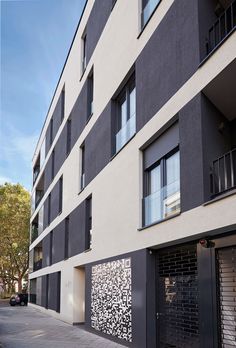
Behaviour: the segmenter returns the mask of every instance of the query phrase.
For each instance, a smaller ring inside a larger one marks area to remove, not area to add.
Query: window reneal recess
[[[85,145],[83,144],[80,149],[81,149],[81,162],[80,160],[81,165],[81,169],[80,186],[80,190],[83,190],[85,186]]]
[[[85,250],[87,250],[91,248],[92,240],[92,196],[90,196],[90,197],[86,199],[86,218],[85,235]]]
[[[117,118],[116,127],[117,131],[116,132],[115,138],[116,153],[121,149],[136,132],[136,94],[135,81],[133,77],[125,87],[117,99]]]
[[[87,65],[87,61],[86,57],[87,53],[87,37],[86,32],[85,32],[82,37],[82,54],[81,69],[82,75],[85,70]]]
[[[88,119],[92,116],[93,112],[93,107],[94,89],[94,78],[93,69],[88,76],[87,87],[87,119]]]

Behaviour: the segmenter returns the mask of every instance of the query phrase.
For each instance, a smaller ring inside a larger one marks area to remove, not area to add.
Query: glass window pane
[[[160,190],[161,186],[161,180],[160,165],[158,165],[158,166],[151,170],[150,173],[150,179],[149,194],[151,194],[159,190]]]
[[[122,129],[125,125],[127,121],[127,102],[126,100],[122,103],[121,108],[121,127]]]
[[[180,211],[180,169],[179,156],[179,152],[177,152],[166,160],[166,187],[164,201],[163,200],[164,208],[164,217],[167,217]]]
[[[136,89],[134,88],[130,94],[130,118],[136,114]]]

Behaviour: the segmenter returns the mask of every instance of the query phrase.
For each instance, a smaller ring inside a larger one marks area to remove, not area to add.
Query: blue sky
[[[85,0],[0,0],[1,4],[1,92],[0,137],[0,184],[5,182],[20,183],[29,190],[31,189],[32,177],[31,162],[35,146],[45,118],[57,83],[63,66],[75,31],[84,6]]]

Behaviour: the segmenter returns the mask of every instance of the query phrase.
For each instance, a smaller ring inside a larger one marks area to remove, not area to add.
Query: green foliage
[[[0,185],[0,277],[2,280],[5,288],[11,290],[15,281],[18,281],[19,291],[21,291],[21,283],[23,278],[26,274],[28,269],[28,259],[29,237],[30,206],[30,194],[19,184],[14,184],[5,183],[4,185]]]

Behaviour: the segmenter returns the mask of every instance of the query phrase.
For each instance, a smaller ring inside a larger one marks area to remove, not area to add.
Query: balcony
[[[173,182],[143,199],[144,222],[144,226],[150,225],[163,220],[179,213],[180,211],[180,181],[178,180]]]
[[[136,131],[136,117],[134,114],[120,130],[116,135],[116,152],[118,152],[128,141],[135,133]]]
[[[32,224],[31,231],[31,243],[33,243],[36,238],[37,238],[39,233],[38,232],[38,225],[36,224]]]
[[[235,30],[236,26],[236,0],[235,0],[231,2],[231,3],[220,15],[219,17],[209,30],[206,45],[206,56],[207,56],[212,52],[224,41],[226,37],[232,33]]]
[[[236,188],[236,148],[233,149],[217,159],[213,161],[211,169],[210,177],[211,181],[211,190],[212,198],[223,193]]]
[[[40,170],[40,166],[35,166],[33,172],[33,184],[34,184],[39,174]]]

